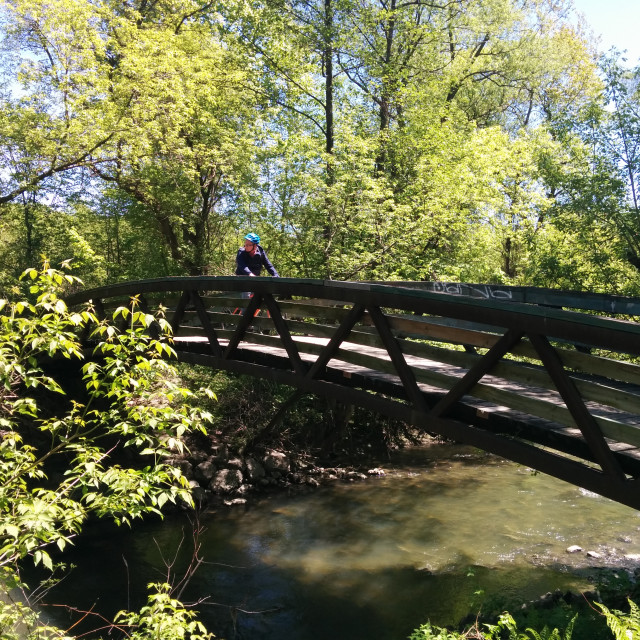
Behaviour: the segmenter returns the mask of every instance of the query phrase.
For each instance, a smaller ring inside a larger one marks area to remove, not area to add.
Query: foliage
[[[4,0],[2,79],[7,90],[0,98],[0,202],[8,203],[0,213],[10,239],[1,257],[8,271],[43,254],[57,256],[70,244],[88,282],[184,273],[230,273],[237,240],[250,227],[259,232],[282,275],[347,279],[438,279],[593,287],[617,272],[617,290],[633,290],[628,271],[615,268],[634,256],[633,211],[626,206],[616,158],[622,159],[620,141],[637,138],[632,117],[637,96],[628,81],[610,72],[609,95],[626,96],[618,113],[626,138],[607,120],[608,147],[590,163],[590,144],[604,129],[587,114],[605,114],[605,98],[587,42],[566,20],[566,3],[537,0],[474,3],[458,0],[450,7],[408,3],[290,0],[280,3],[132,3],[13,0]],[[588,251],[601,248],[593,265]],[[614,243],[600,240],[613,230]]]
[[[158,640],[209,640],[214,637],[211,633],[208,633],[202,624],[194,619],[194,613],[188,610],[178,601],[171,597],[169,585],[165,584],[153,584],[148,586],[152,592],[149,596],[148,605],[142,608],[139,613],[133,613],[122,611],[117,614],[115,621],[119,628],[126,627],[132,631],[126,635],[132,640],[145,640],[149,638],[154,638]]]
[[[636,295],[638,290],[639,244],[636,230],[638,222],[637,184],[638,113],[639,97],[636,71],[625,69],[616,56],[611,54],[600,61],[601,88],[576,106],[564,105],[553,111],[548,123],[549,132],[557,145],[554,151],[540,154],[540,170],[551,199],[547,214],[549,236],[543,242],[547,245],[551,236],[558,241],[555,260],[544,247],[542,258],[542,273],[536,273],[539,262],[532,261],[528,277],[558,280],[557,286],[566,286],[568,278],[574,280],[573,287]],[[569,276],[572,267],[575,275]]]
[[[3,100],[0,112],[0,150],[3,169],[0,181],[0,203],[21,203],[33,192],[59,197],[62,202],[78,201],[98,209],[100,191],[113,184],[118,198],[125,196],[146,217],[146,226],[156,227],[172,260],[189,273],[204,273],[208,268],[206,252],[227,234],[226,216],[215,216],[216,208],[227,194],[227,172],[247,172],[252,142],[250,119],[238,117],[256,102],[241,90],[247,68],[219,38],[220,15],[212,5],[202,6],[193,0],[147,5],[144,1],[129,9],[116,2],[71,2],[60,0],[45,5],[29,0],[3,1],[5,48],[11,59],[2,70],[8,87],[21,87]]]
[[[485,625],[487,629],[487,637],[491,640],[528,640],[528,636],[522,633],[518,630],[516,620],[507,612],[500,615],[496,624],[489,624]]]
[[[511,614],[505,612],[499,616],[496,624],[485,624],[486,631],[482,630],[476,625],[461,633],[453,632],[446,629],[433,626],[429,623],[422,625],[409,636],[407,640],[461,640],[465,638],[476,638],[484,640],[571,640],[576,620],[577,614],[572,618],[564,632],[560,631],[556,628],[552,629],[546,626],[540,632],[528,627],[525,632],[519,631],[517,623]]]
[[[446,629],[432,626],[429,622],[422,625],[411,633],[407,640],[457,640],[463,637],[458,633],[449,631]]]
[[[172,380],[173,366],[166,360],[174,355],[169,339],[167,321],[138,311],[136,299],[130,307],[121,307],[114,313],[115,324],[99,320],[90,309],[76,312],[69,311],[60,295],[60,287],[77,284],[77,278],[44,265],[43,270],[28,269],[23,277],[28,284],[27,296],[0,300],[0,430],[0,565],[6,585],[19,583],[19,566],[28,560],[53,572],[55,556],[71,544],[89,517],[108,518],[121,525],[153,513],[161,515],[164,505],[181,502],[191,504],[190,487],[177,468],[169,464],[169,457],[183,448],[183,435],[192,430],[204,430],[211,414],[191,404],[199,395],[177,386]],[[77,335],[86,329],[95,344],[91,359],[82,366],[84,392],[65,400],[63,386],[46,371],[47,362],[63,359],[79,368],[84,355]],[[164,609],[177,607],[175,601],[160,601],[145,613],[161,616]],[[3,624],[22,613],[9,604],[3,604]],[[200,634],[199,627],[184,627]],[[156,330],[158,338],[149,337]]]
[[[488,631],[487,640],[571,640],[575,624],[577,617],[577,613],[572,619],[563,633],[557,628],[550,629],[547,625],[540,632],[528,627],[524,633],[519,632],[514,618],[508,613],[504,613],[500,617],[497,625],[486,625]]]
[[[58,629],[43,623],[35,609],[18,599],[14,599],[13,594],[25,586],[20,583],[14,571],[8,567],[2,567],[0,575],[0,636],[5,640],[40,640],[57,638],[64,640],[68,638],[65,633]]]
[[[629,599],[630,610],[628,614],[617,610],[611,610],[601,603],[595,603],[602,611],[606,618],[607,624],[613,633],[616,640],[635,640],[640,637],[640,608],[636,603]]]
[[[31,265],[38,261],[42,255],[48,256],[51,263],[58,264],[66,260],[73,265],[74,272],[88,286],[95,286],[114,280],[110,272],[106,256],[102,254],[101,227],[109,220],[102,220],[103,225],[97,224],[93,215],[83,207],[75,207],[72,213],[62,212],[36,202],[29,204],[12,204],[7,206],[4,215],[0,217],[0,228],[4,242],[0,250],[0,290],[6,289],[19,278],[20,274]]]

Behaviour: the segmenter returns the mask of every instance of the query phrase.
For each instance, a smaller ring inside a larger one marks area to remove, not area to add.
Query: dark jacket
[[[257,276],[260,276],[263,265],[269,274],[275,277],[279,277],[279,275],[267,256],[266,252],[260,245],[256,245],[256,250],[253,256],[242,247],[238,250],[236,257],[236,269],[235,274],[248,276],[252,273]]]

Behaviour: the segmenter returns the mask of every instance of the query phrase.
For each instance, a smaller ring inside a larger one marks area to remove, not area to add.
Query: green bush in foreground
[[[614,610],[610,610],[604,605],[600,603],[595,603],[603,612],[607,620],[607,624],[612,631],[616,640],[636,640],[640,639],[640,607],[631,600],[627,600],[630,606],[630,613],[626,614],[620,611]]]
[[[574,616],[564,631],[555,628],[551,629],[546,626],[539,632],[529,627],[523,632],[518,629],[515,619],[508,613],[503,613],[495,625],[485,624],[486,631],[482,631],[476,626],[464,632],[459,633],[433,626],[429,623],[422,625],[409,636],[407,640],[461,640],[466,639],[489,640],[571,640],[578,615]],[[612,632],[615,640],[640,640],[640,607],[629,598],[630,611],[628,614],[617,610],[611,610],[601,603],[594,603],[605,615],[607,625]]]
[[[182,448],[182,435],[191,430],[204,430],[211,416],[193,403],[195,395],[171,382],[176,377],[167,359],[175,355],[170,345],[168,322],[140,311],[135,304],[115,310],[113,323],[98,320],[90,309],[71,313],[60,296],[63,287],[78,282],[74,277],[46,266],[41,270],[28,269],[21,278],[28,283],[28,292],[21,296],[17,287],[14,300],[0,298],[0,636],[4,639],[67,638],[66,632],[45,625],[33,611],[19,573],[25,562],[31,562],[54,574],[54,555],[64,550],[81,531],[88,518],[108,518],[122,525],[151,513],[160,514],[165,503],[192,502],[188,483],[167,459]],[[110,637],[174,639],[183,638],[198,640],[212,637],[172,595],[169,585],[154,585],[146,608],[137,614],[121,613],[115,624],[103,625]],[[77,335],[87,330],[96,345],[92,358],[81,367],[85,389],[81,398],[52,403],[52,397],[66,398],[62,386],[43,369],[43,361],[61,358],[82,363],[83,355]],[[148,329],[153,323],[161,337],[151,338]],[[38,585],[30,585],[30,593],[38,592]],[[22,597],[13,598],[17,588]]]
[[[427,623],[422,625],[417,629],[413,631],[407,640],[458,640],[465,637],[465,636],[458,633],[449,631],[443,628],[434,627],[429,623]]]

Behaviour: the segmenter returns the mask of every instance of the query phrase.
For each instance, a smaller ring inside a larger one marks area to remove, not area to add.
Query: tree
[[[603,70],[607,87],[606,98],[610,109],[605,120],[605,135],[602,140],[602,150],[612,166],[616,169],[620,180],[624,185],[624,193],[621,204],[612,217],[612,221],[627,245],[627,259],[636,269],[640,270],[640,237],[638,229],[640,218],[640,85],[638,81],[640,77],[640,67],[630,72],[624,69],[616,59],[604,57]]]
[[[133,16],[121,15],[114,5],[109,31],[119,35],[113,45],[114,66],[112,74],[116,95],[122,95],[134,89],[136,97],[129,110],[131,128],[136,130],[135,139],[121,144],[112,159],[96,159],[91,170],[103,180],[112,183],[132,198],[157,226],[174,261],[191,275],[206,273],[211,269],[212,250],[229,232],[224,211],[216,216],[216,210],[230,194],[229,187],[230,174],[237,177],[248,168],[253,140],[248,109],[255,102],[241,88],[246,74],[234,52],[228,50],[216,35],[211,7],[184,1],[178,7],[142,4]],[[126,35],[122,36],[119,27],[123,19],[127,25]]]
[[[527,270],[528,278],[537,284],[582,288],[635,295],[638,287],[639,248],[637,232],[638,210],[634,196],[637,180],[637,109],[638,97],[634,74],[622,68],[615,59],[605,57],[602,61],[602,81],[578,100],[568,102],[564,100],[547,102],[547,126],[555,145],[539,155],[540,174],[552,206],[546,210],[547,232],[540,245],[537,261],[538,271],[533,268]],[[553,248],[549,243],[551,239],[558,244]]]
[[[578,153],[570,171],[563,164],[574,148],[558,131],[559,123],[586,108],[599,88],[587,43],[567,22],[567,4],[541,0],[475,2],[298,0],[248,4],[234,1],[220,7],[191,0],[121,3],[59,0],[43,5],[32,0],[5,0],[7,64],[3,75],[13,90],[6,94],[0,121],[0,149],[4,149],[3,188],[12,205],[4,208],[14,247],[31,256],[45,243],[41,231],[44,211],[56,212],[80,234],[74,245],[87,266],[92,252],[101,268],[87,277],[117,278],[180,273],[228,273],[240,229],[254,228],[266,239],[282,274],[330,278],[486,278],[515,282],[533,271],[526,267],[548,220],[551,203],[564,206],[563,197],[573,189],[576,200],[591,192]],[[572,172],[572,187],[553,178]],[[90,210],[95,218],[86,226],[67,222],[85,219]]]
[[[28,2],[3,2],[4,29],[2,78],[5,89],[0,112],[0,148],[2,167],[0,174],[0,204],[11,202],[23,194],[52,187],[54,179],[85,166],[97,152],[108,153],[126,133],[124,121],[126,100],[118,104],[109,104],[105,97],[109,92],[108,63],[105,54],[106,43],[94,26],[101,20],[100,12],[89,4],[56,2],[46,6]]]
[[[0,148],[2,162],[0,203],[14,202],[21,194],[37,191],[40,203],[55,191],[65,199],[77,194],[95,206],[103,182],[114,184],[146,211],[149,223],[158,229],[173,261],[189,274],[209,272],[212,251],[219,239],[229,233],[224,207],[232,182],[249,170],[254,140],[251,107],[257,103],[243,88],[250,65],[220,40],[220,16],[212,5],[190,0],[131,4],[57,1],[43,4],[29,0],[6,2],[5,51],[10,54],[2,75],[14,92],[4,97],[0,114]]]
[[[447,277],[462,273],[509,280],[520,277],[527,259],[528,228],[535,229],[548,205],[537,160],[549,143],[543,120],[550,105],[575,104],[595,85],[595,71],[583,39],[565,23],[565,6],[534,0],[523,3],[488,3],[376,2],[288,3],[281,6],[291,27],[289,46],[298,43],[310,53],[300,65],[296,56],[288,67],[281,49],[263,36],[260,51],[278,89],[277,139],[265,154],[268,176],[250,198],[267,213],[261,219],[296,244],[283,254],[299,273],[332,278]],[[503,255],[482,266],[479,253],[473,267],[463,266],[480,236],[485,244],[500,243]],[[321,84],[331,85],[331,101],[322,99]],[[331,77],[326,76],[328,51],[335,57]],[[328,122],[333,135],[327,147]]]
[[[192,504],[188,484],[178,469],[167,462],[171,454],[182,449],[182,435],[192,429],[204,429],[211,416],[188,402],[197,396],[172,382],[172,368],[165,358],[173,356],[164,319],[146,315],[134,306],[117,310],[114,317],[127,323],[124,331],[107,322],[98,322],[92,311],[69,312],[60,295],[60,286],[75,283],[74,277],[45,266],[42,271],[28,270],[23,276],[29,284],[27,295],[14,300],[0,299],[0,372],[3,380],[0,395],[0,566],[3,582],[9,587],[21,584],[20,567],[27,559],[54,572],[54,558],[78,536],[88,517],[109,518],[122,525],[152,513],[161,514],[164,505],[181,501]],[[46,358],[62,358],[80,364],[82,353],[76,332],[92,328],[96,346],[93,357],[82,367],[86,396],[54,404],[50,396],[64,395],[62,386],[43,369]],[[138,617],[127,616],[128,624],[152,624],[150,618],[181,608],[161,586],[151,605]],[[9,600],[0,606],[0,622],[5,636],[25,610]],[[201,627],[178,617],[173,622],[183,629],[184,636],[164,631],[156,637],[208,637]],[[148,331],[152,325],[164,332],[160,339],[150,339]],[[39,636],[37,617],[29,620],[36,625],[34,638]],[[137,452],[137,456],[122,456],[125,449]],[[58,406],[58,412],[45,411],[45,406]]]

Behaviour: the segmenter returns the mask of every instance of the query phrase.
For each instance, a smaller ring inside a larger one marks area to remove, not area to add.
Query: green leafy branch
[[[27,269],[21,278],[28,283],[28,294],[16,300],[0,299],[0,564],[4,584],[19,583],[19,564],[28,558],[54,572],[53,551],[62,552],[79,533],[90,514],[125,525],[152,512],[161,515],[164,505],[181,501],[192,505],[189,484],[168,458],[184,450],[183,435],[195,429],[205,432],[212,415],[196,406],[198,395],[173,382],[178,377],[170,361],[176,355],[170,344],[170,326],[163,317],[140,312],[137,300],[115,312],[112,320],[99,322],[92,310],[69,311],[62,297],[62,287],[78,284],[78,278],[51,268],[46,262],[42,270]],[[195,640],[210,637],[180,604],[169,597],[171,588],[160,585],[145,611],[130,615],[128,624],[145,629],[157,623],[157,638],[191,637]],[[64,398],[64,388],[45,372],[47,362],[61,357],[78,363],[85,389],[83,401],[73,400],[53,415],[44,416],[42,393]],[[0,612],[0,628],[14,629],[13,621],[26,615],[17,603],[3,602]],[[95,346],[88,361],[82,364],[86,354],[78,335],[84,333]],[[67,637],[48,631],[40,637]],[[123,456],[124,448],[135,450],[135,455]],[[171,635],[181,628],[183,635]]]

